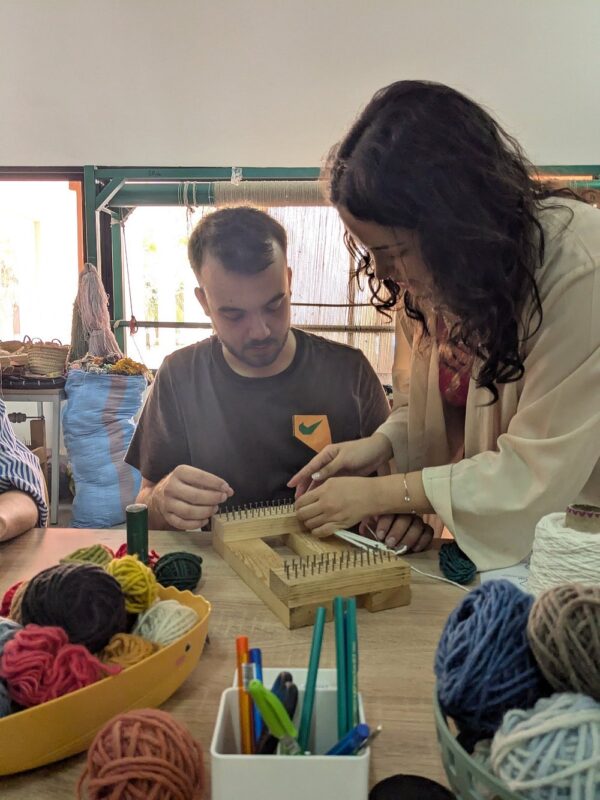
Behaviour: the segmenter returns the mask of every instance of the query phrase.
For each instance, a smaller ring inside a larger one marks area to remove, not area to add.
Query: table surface
[[[432,705],[434,683],[432,666],[435,649],[447,616],[464,595],[458,588],[412,572],[412,598],[411,605],[372,614],[361,608],[358,613],[360,652],[360,690],[363,696],[367,719],[373,725],[382,724],[383,731],[372,748],[370,784],[396,773],[419,774],[446,784],[436,739]],[[207,769],[210,765],[208,753],[221,693],[231,685],[235,664],[235,636],[248,635],[252,646],[261,646],[265,667],[307,666],[312,627],[288,631],[211,547],[210,534],[166,532],[151,532],[149,546],[161,553],[185,549],[203,556],[203,578],[197,590],[214,605],[209,625],[210,640],[191,678],[162,706],[185,724],[205,748]],[[28,578],[79,547],[100,542],[116,548],[125,540],[124,530],[37,529],[0,546],[0,593],[21,578]],[[84,761],[84,754],[37,770],[0,779],[0,794],[4,800],[71,798]],[[436,549],[409,557],[411,565],[439,576]],[[327,624],[320,666],[335,667],[335,652],[333,626]]]

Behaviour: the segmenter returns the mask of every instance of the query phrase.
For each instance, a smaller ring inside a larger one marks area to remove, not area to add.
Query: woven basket
[[[69,345],[63,345],[58,339],[51,342],[43,343],[32,342],[29,346],[29,358],[28,371],[33,374],[49,376],[60,375],[64,374],[66,367],[66,363],[69,350]]]

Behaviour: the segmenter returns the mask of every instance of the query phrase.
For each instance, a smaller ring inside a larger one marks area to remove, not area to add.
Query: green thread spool
[[[154,570],[157,581],[164,587],[173,586],[179,590],[194,591],[202,575],[202,558],[194,554],[182,551],[169,553],[162,556],[155,565]]]
[[[91,546],[79,548],[67,556],[60,559],[60,563],[69,563],[73,562],[92,563],[104,567],[113,559],[113,554],[107,547],[101,544],[96,544]]]
[[[127,555],[137,555],[141,562],[147,565],[148,561],[148,509],[145,504],[137,503],[126,506],[127,549]]]
[[[455,541],[442,544],[439,553],[439,567],[445,577],[450,580],[463,585],[470,583],[475,577],[477,570],[476,566],[463,552]]]

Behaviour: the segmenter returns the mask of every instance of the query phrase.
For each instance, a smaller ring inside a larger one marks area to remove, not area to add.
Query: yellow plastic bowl
[[[86,750],[101,727],[115,715],[133,709],[159,706],[173,694],[192,672],[202,653],[207,634],[211,605],[206,599],[188,591],[159,587],[159,600],[174,599],[198,612],[199,620],[187,634],[141,662],[124,670],[120,673],[46,703],[16,713],[0,719],[0,776],[7,775],[39,767],[57,761]]]

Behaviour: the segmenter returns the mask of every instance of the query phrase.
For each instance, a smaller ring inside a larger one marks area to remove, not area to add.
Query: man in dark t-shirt
[[[292,496],[286,482],[325,444],[370,436],[386,418],[390,408],[378,378],[361,351],[290,327],[290,295],[291,273],[286,260],[287,237],[283,228],[265,212],[245,207],[221,209],[206,216],[191,234],[188,253],[200,286],[194,291],[205,312],[211,317],[216,336],[172,353],[159,369],[125,460],[142,471],[143,481],[138,501],[148,503],[151,527],[192,530],[205,524],[221,505],[240,505]]]

